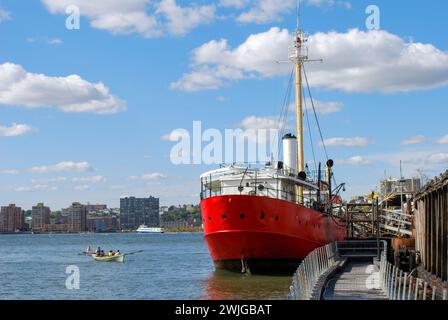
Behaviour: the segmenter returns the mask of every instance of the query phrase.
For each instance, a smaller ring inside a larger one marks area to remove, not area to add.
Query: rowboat
[[[125,254],[119,254],[111,256],[97,256],[96,254],[92,254],[92,258],[96,261],[107,262],[124,262],[124,260]]]

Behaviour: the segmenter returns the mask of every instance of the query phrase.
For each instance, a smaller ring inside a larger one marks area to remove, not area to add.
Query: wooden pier
[[[416,221],[416,249],[420,252],[422,265],[427,272],[431,273],[441,280],[448,281],[448,171],[431,182],[420,192],[416,196],[415,202],[417,210],[415,215]]]

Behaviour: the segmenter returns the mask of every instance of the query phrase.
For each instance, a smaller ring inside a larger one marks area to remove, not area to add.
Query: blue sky
[[[287,84],[289,65],[275,65],[274,60],[286,59],[291,34],[295,27],[295,1],[249,0],[181,1],[110,0],[104,1],[0,0],[0,204],[16,203],[25,209],[42,200],[56,210],[76,201],[117,205],[122,195],[159,196],[163,204],[198,203],[199,175],[215,166],[172,165],[168,156],[174,143],[162,138],[178,127],[191,130],[193,121],[200,120],[204,129],[251,128],[249,118],[257,120],[254,127],[269,123],[278,115]],[[448,96],[448,40],[446,34],[448,23],[442,15],[448,10],[447,1],[343,1],[307,0],[302,5],[302,25],[310,37],[310,57],[324,58],[325,63],[309,66],[310,85],[321,111],[319,115],[330,156],[336,160],[336,179],[347,183],[346,197],[370,192],[385,175],[398,177],[400,159],[406,175],[418,175],[417,169],[430,178],[446,169],[448,162],[447,100]],[[380,31],[367,31],[365,8],[374,3],[381,11]],[[81,29],[67,30],[65,8],[70,4],[77,4],[81,14]],[[327,106],[338,106],[333,112],[325,113]],[[323,160],[322,148],[316,145],[318,156]],[[312,159],[307,146],[307,158]]]

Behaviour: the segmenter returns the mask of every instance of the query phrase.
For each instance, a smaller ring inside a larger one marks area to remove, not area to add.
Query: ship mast
[[[297,168],[295,168],[297,173],[303,172],[305,169],[304,149],[303,126],[303,108],[302,85],[302,68],[304,62],[309,61],[306,52],[305,54],[306,48],[302,45],[307,41],[300,27],[300,0],[297,2],[297,25],[293,50],[289,53],[289,58],[295,65],[295,83],[296,97],[297,137]],[[303,187],[299,186],[297,192],[298,198],[298,202],[302,204],[303,202]]]

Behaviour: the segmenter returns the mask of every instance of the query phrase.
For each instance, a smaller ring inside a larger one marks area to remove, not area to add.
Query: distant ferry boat
[[[142,225],[137,229],[137,233],[152,234],[159,234],[164,233],[164,229],[163,228],[153,227],[147,227],[146,225]]]

